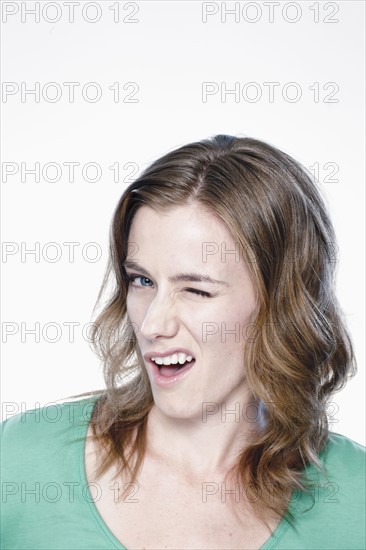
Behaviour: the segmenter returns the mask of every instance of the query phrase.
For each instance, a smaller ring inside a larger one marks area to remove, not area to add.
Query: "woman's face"
[[[248,402],[243,361],[243,348],[247,345],[255,307],[255,291],[249,275],[248,267],[226,225],[215,215],[196,204],[188,206],[178,206],[161,214],[147,206],[140,207],[133,220],[128,241],[129,255],[125,264],[127,276],[134,276],[129,283],[127,299],[127,311],[134,328],[140,350],[150,380],[155,405],[167,416],[187,419],[216,413],[231,410]],[[175,374],[177,366],[159,366],[149,357],[167,353],[171,355],[176,348],[182,348],[195,359]],[[196,274],[209,277],[221,282],[181,280],[177,277],[182,274]]]

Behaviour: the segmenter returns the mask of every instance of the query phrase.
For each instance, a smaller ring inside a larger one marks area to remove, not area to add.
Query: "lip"
[[[152,376],[153,381],[156,386],[164,388],[165,387],[169,387],[177,383],[184,378],[190,371],[194,365],[196,361],[195,357],[191,351],[185,348],[172,348],[164,352],[148,352],[143,355],[144,359],[151,368]],[[168,356],[175,353],[184,353],[192,356],[193,360],[189,365],[185,366],[178,371],[175,375],[171,376],[164,376],[160,374],[159,366],[150,358],[153,357],[163,357]]]

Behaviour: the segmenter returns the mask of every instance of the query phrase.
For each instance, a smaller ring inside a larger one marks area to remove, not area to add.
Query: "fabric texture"
[[[98,512],[92,497],[97,494],[98,487],[87,484],[84,461],[85,439],[88,425],[97,395],[84,399],[47,406],[16,414],[1,423],[1,548],[5,550],[15,549],[30,550],[46,549],[99,550],[115,549],[128,550],[112,533]],[[262,545],[261,550],[308,550],[317,549],[362,550],[366,549],[365,530],[365,464],[366,448],[345,436],[331,432],[326,445],[320,456],[326,467],[327,477],[323,477],[311,464],[306,469],[311,478],[317,480],[317,486],[313,492],[314,503],[310,495],[294,492],[291,501],[291,508],[296,518],[295,529],[282,519],[270,538]]]

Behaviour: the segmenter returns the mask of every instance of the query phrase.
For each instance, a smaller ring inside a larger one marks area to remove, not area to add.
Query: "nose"
[[[143,320],[140,332],[145,338],[152,339],[158,338],[160,336],[170,337],[175,335],[178,329],[178,321],[174,306],[169,298],[165,296],[166,297],[156,295],[150,304]]]

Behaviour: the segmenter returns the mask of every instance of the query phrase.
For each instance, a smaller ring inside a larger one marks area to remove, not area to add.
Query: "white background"
[[[226,14],[221,2],[107,2],[75,2],[73,23],[66,2],[39,2],[40,22],[28,10],[37,9],[37,2],[2,2],[2,86],[13,86],[14,95],[2,95],[3,174],[11,162],[19,171],[2,183],[2,241],[8,254],[2,256],[2,355],[2,386],[3,416],[59,400],[70,395],[104,387],[101,366],[82,334],[82,327],[89,322],[106,264],[109,226],[113,211],[124,188],[146,165],[168,151],[186,143],[222,133],[259,138],[281,148],[309,168],[319,163],[319,183],[336,230],[339,248],[337,255],[337,293],[354,342],[359,368],[357,376],[334,399],[332,430],[365,444],[364,377],[364,115],[364,2],[226,2],[226,10],[237,8],[236,15]],[[56,175],[51,169],[43,179],[42,168],[52,161],[63,169],[59,182],[46,181]],[[84,179],[81,168],[88,163],[98,163],[102,173],[99,181],[89,182],[96,174],[91,168]],[[30,174],[21,174],[21,162],[29,170],[38,161],[41,166],[40,183]],[[21,95],[21,90],[35,88],[37,82],[40,88],[39,103],[32,94]],[[204,100],[201,89],[207,81],[216,92]],[[79,162],[72,183],[65,162]],[[63,82],[76,82],[74,103],[69,100],[69,89]],[[120,182],[114,182],[111,166],[120,163]],[[40,342],[24,330],[34,328],[39,322]],[[95,81],[103,96],[94,103],[95,88],[85,86]],[[78,243],[72,262],[65,242]],[[115,102],[111,86],[119,82],[120,100]],[[39,260],[24,251],[38,246],[40,251]],[[47,86],[53,81],[62,92],[59,100],[52,102],[57,88]],[[66,323],[77,323],[73,343]],[[87,243],[96,243],[103,255],[93,263],[97,248]],[[57,250],[47,243],[57,243],[60,260],[52,262]],[[275,82],[274,96],[270,99],[268,82]],[[58,335],[48,322],[59,326],[58,341],[49,342]],[[239,89],[238,96],[222,93],[226,90]],[[302,93],[298,101],[294,101],[296,88]],[[136,165],[136,173],[127,180]]]

